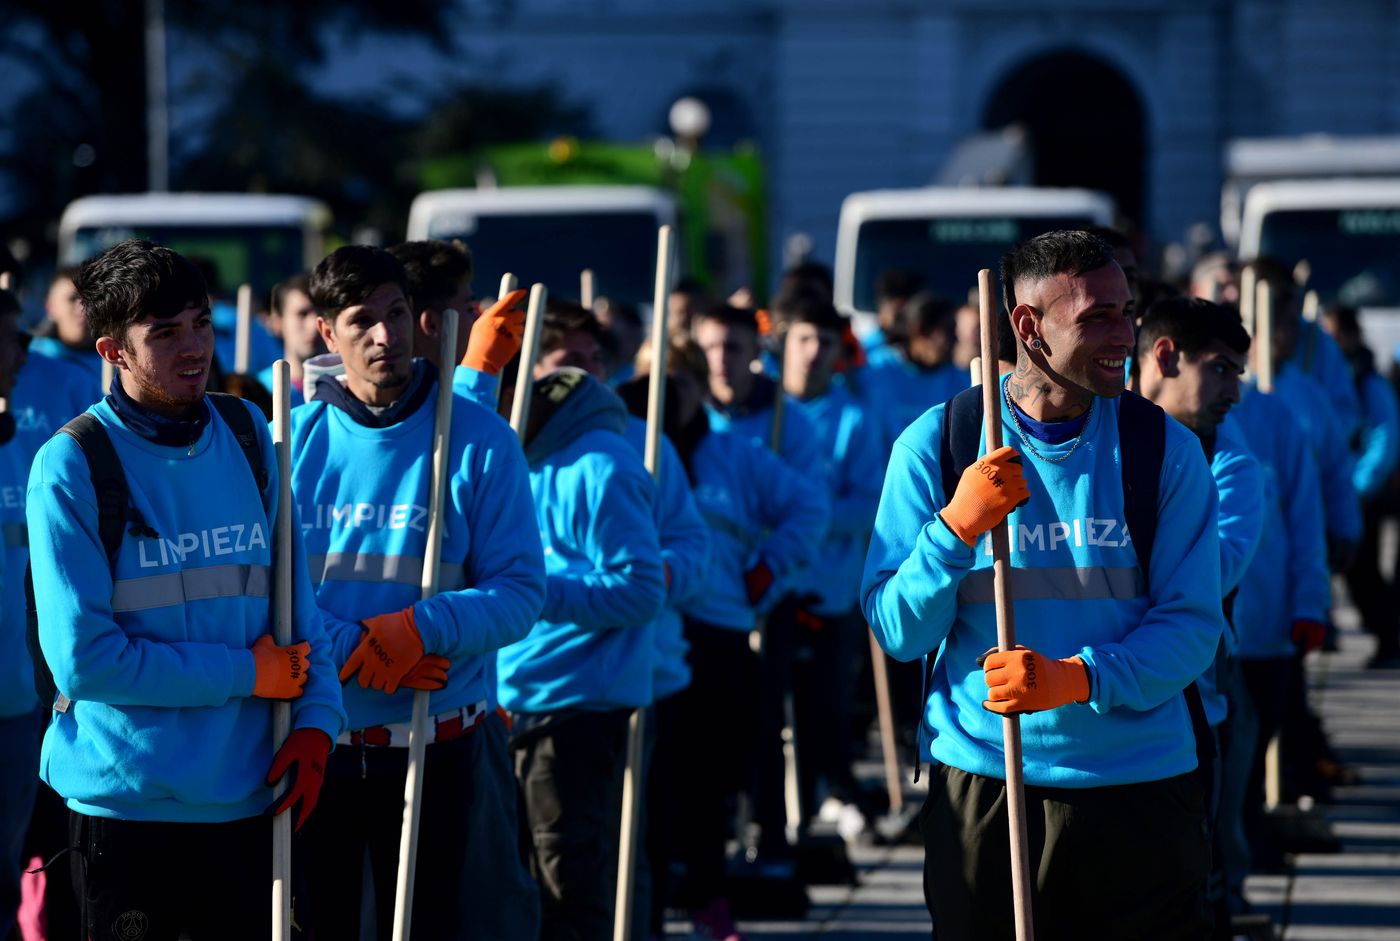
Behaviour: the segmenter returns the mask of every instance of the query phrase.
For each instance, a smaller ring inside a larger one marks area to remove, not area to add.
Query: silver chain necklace
[[[1017,413],[1017,407],[1009,391],[1009,384],[1003,384],[1003,393],[1010,413],[1026,448],[1037,458],[1047,463],[1056,464],[1062,463],[1072,456],[1079,447],[1083,440],[1084,433],[1092,416],[1095,398],[1092,398],[1080,432],[1076,437],[1073,446],[1062,456],[1055,458],[1049,458],[1039,452],[1032,443],[1032,437],[1022,424]]]

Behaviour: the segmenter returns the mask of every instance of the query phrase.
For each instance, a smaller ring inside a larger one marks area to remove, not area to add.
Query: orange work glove
[[[446,658],[436,655],[426,654],[409,671],[399,684],[403,687],[417,690],[434,691],[445,688],[450,661]]]
[[[401,611],[372,617],[361,622],[367,631],[338,676],[343,684],[358,672],[361,688],[372,688],[392,694],[397,691],[404,678],[424,656],[424,646],[414,620],[413,607]]]
[[[759,337],[771,336],[774,332],[774,325],[772,317],[767,309],[759,309],[755,311],[755,320]]]
[[[274,817],[292,807],[294,814],[293,830],[298,832],[316,805],[324,779],[331,742],[328,736],[319,729],[301,728],[292,731],[276,754],[265,778],[265,785],[272,787],[285,776],[290,774],[287,790],[268,810]]]
[[[945,523],[966,545],[974,546],[981,535],[1004,521],[1012,510],[1029,502],[1029,491],[1024,479],[1020,454],[1008,445],[981,458],[965,469],[954,494],[939,514]]]
[[[262,635],[251,649],[255,665],[254,697],[279,700],[289,700],[299,698],[308,679],[310,643],[303,642],[284,647],[278,646],[271,635]]]
[[[507,294],[479,316],[471,328],[468,345],[460,365],[491,375],[498,375],[522,347],[526,313],[523,304],[528,295],[526,289],[518,289]]]
[[[1317,622],[1308,620],[1295,620],[1291,628],[1291,637],[1294,644],[1302,654],[1311,653],[1321,648],[1325,641],[1327,630],[1327,625]]]
[[[1090,696],[1090,686],[1087,668],[1078,656],[1062,660],[1049,659],[1018,644],[1013,650],[1004,652],[992,649],[978,658],[978,665],[983,667],[988,690],[988,700],[982,703],[985,709],[1005,716],[1053,709],[1074,702],[1085,702]]]

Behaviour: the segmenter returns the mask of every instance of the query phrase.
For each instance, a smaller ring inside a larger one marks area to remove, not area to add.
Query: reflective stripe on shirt
[[[192,601],[241,596],[264,598],[269,596],[270,572],[268,565],[226,564],[138,578],[116,580],[112,587],[112,612],[127,612],[183,604]]]
[[[331,553],[326,555],[309,555],[307,561],[312,583],[318,585],[327,580],[351,581],[388,582],[420,586],[422,581],[422,558],[413,556],[364,553]],[[444,563],[439,566],[439,591],[456,591],[465,587],[465,571],[462,563]]]

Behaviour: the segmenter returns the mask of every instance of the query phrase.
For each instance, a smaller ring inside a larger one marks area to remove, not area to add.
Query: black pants
[[[521,792],[531,845],[530,870],[541,890],[542,941],[608,941],[612,939],[620,820],[618,815],[626,760],[627,729],[630,709],[601,712],[573,712],[558,722],[538,722],[543,717],[533,716],[532,729],[517,728],[517,737],[512,743],[516,777]]]
[[[726,842],[733,831],[736,797],[752,783],[758,731],[760,665],[749,645],[748,633],[687,620],[684,627],[692,676],[691,686],[658,704],[659,736],[653,763],[653,789],[667,796],[656,799],[653,871],[669,876],[671,904],[685,909],[701,909],[725,893]],[[658,808],[668,805],[677,809],[669,815]],[[665,894],[658,875],[657,896]]]
[[[533,937],[537,923],[537,899],[523,866],[517,830],[515,791],[504,743],[505,733],[501,717],[491,714],[477,729],[455,740],[428,744],[425,755],[422,806],[415,876],[412,922],[414,937],[502,941]],[[367,851],[374,890],[375,938],[391,938],[403,814],[408,749],[342,745],[332,753],[319,805],[303,830],[311,918],[318,940],[359,939],[364,863]]]
[[[1148,783],[1085,789],[1026,787],[1028,836],[1035,935],[1039,941],[1141,941],[1197,940],[1209,937],[1212,919],[1205,900],[1205,884],[1210,868],[1210,851],[1199,775],[1190,774]],[[939,941],[994,941],[1014,938],[1010,851],[1004,782],[944,766],[930,776],[930,792],[919,818],[926,849],[924,890]]]
[[[1348,590],[1359,612],[1364,629],[1377,638],[1377,652],[1384,654],[1400,653],[1400,616],[1396,610],[1397,592],[1400,588],[1400,578],[1393,584],[1387,581],[1380,570],[1380,529],[1384,519],[1381,506],[1374,501],[1363,506],[1364,527],[1362,539],[1355,562],[1346,574]]]
[[[854,802],[859,792],[852,770],[852,750],[848,731],[858,669],[867,628],[863,616],[855,610],[839,615],[831,615],[797,623],[798,647],[793,669],[793,690],[796,709],[796,732],[800,758],[804,812],[810,818],[816,814],[823,791],[845,802]]]
[[[220,824],[147,822],[93,817],[71,812],[69,825],[74,887],[88,941],[176,941],[184,931],[199,941],[244,941],[271,935],[272,818],[263,816]]]

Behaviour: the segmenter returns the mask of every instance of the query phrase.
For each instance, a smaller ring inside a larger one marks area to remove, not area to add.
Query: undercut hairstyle
[[[198,268],[188,259],[173,250],[143,239],[130,239],[112,246],[83,265],[75,282],[93,337],[108,336],[124,346],[130,326],[146,316],[169,320],[191,306],[207,310],[209,305],[207,286]]]
[[[311,297],[310,282],[310,277],[308,273],[302,272],[284,280],[274,286],[271,299],[271,308],[273,314],[280,317],[284,312],[285,303],[289,294],[295,291]]]
[[[890,339],[895,342],[906,342],[914,336],[927,336],[940,330],[955,331],[957,306],[950,301],[929,291],[921,291],[904,303],[896,315]]]
[[[587,333],[602,347],[604,340],[604,332],[594,313],[581,305],[570,301],[551,301],[547,303],[540,327],[539,353],[543,355],[561,347],[568,335],[574,333]]]
[[[795,324],[806,323],[821,329],[833,330],[839,333],[843,330],[846,322],[837,311],[829,297],[819,290],[808,287],[800,287],[783,292],[773,301],[771,310],[775,324],[782,330]]]
[[[907,269],[895,268],[883,270],[877,277],[874,288],[877,301],[897,299],[905,299],[915,296],[923,287],[923,279],[916,273]]]
[[[1039,235],[1017,246],[1001,259],[1000,272],[1004,307],[1008,315],[1018,306],[1014,288],[1018,280],[1040,281],[1059,275],[1066,274],[1076,277],[1099,269],[1113,262],[1113,247],[1097,236],[1082,230],[1058,230]]]
[[[706,308],[695,316],[692,323],[692,329],[696,329],[702,323],[706,321],[715,321],[728,327],[744,329],[752,331],[756,337],[758,333],[758,327],[755,310],[737,307],[726,304],[717,304]]]
[[[18,299],[11,291],[4,289],[0,289],[0,317],[17,316],[23,311]]]
[[[425,240],[400,243],[389,248],[388,252],[402,264],[409,281],[408,293],[419,310],[430,310],[441,313],[464,282],[472,280],[474,273],[474,264],[469,248],[459,241]]]
[[[1135,360],[1147,356],[1155,342],[1163,336],[1173,340],[1178,350],[1193,355],[1203,353],[1218,341],[1240,356],[1247,355],[1251,339],[1243,327],[1239,314],[1233,307],[1198,298],[1173,297],[1158,301],[1146,310],[1138,329]]]
[[[317,264],[309,279],[310,297],[320,316],[333,323],[343,309],[361,304],[384,284],[397,284],[411,304],[413,299],[404,267],[393,255],[381,248],[361,245],[350,245],[337,249]]]

